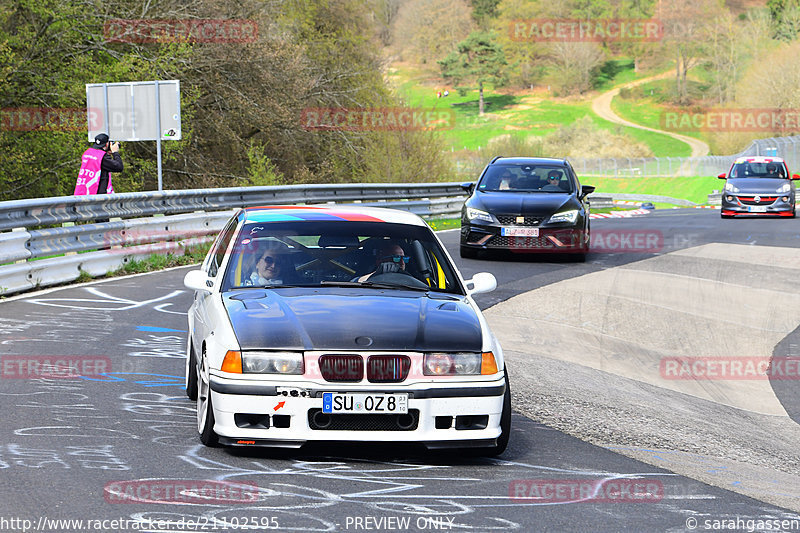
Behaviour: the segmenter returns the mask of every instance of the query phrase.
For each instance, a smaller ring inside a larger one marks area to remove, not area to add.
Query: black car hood
[[[785,179],[769,178],[734,178],[727,181],[738,188],[740,193],[747,193],[776,195],[779,188],[790,181]]]
[[[286,288],[272,290],[252,289],[228,292],[222,298],[242,350],[259,349],[312,350],[379,350],[436,351],[480,351],[482,347],[481,327],[477,315],[462,297],[447,295],[428,296],[420,292],[349,288],[292,289]]]
[[[533,216],[547,216],[556,212],[574,197],[568,193],[552,193],[542,192],[534,193],[514,192],[480,192],[473,197],[478,199],[486,211],[497,214],[513,214],[522,213]]]

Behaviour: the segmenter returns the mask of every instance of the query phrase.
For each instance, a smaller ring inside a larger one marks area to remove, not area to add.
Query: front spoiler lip
[[[243,447],[270,448],[279,448],[298,449],[309,443],[309,441],[301,440],[280,440],[237,438],[219,436],[219,442],[222,446],[245,448]],[[474,439],[472,440],[438,441],[425,441],[410,444],[421,444],[428,450],[438,450],[458,448],[483,448],[497,446],[497,439]],[[332,445],[351,446],[355,440],[351,441],[318,441],[314,440],[313,445]],[[375,446],[386,446],[392,444],[384,442],[362,441]]]

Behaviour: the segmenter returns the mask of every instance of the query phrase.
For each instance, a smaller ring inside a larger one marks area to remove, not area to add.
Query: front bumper
[[[538,236],[503,236],[501,225],[484,225],[472,223],[466,223],[462,221],[461,232],[461,246],[477,250],[506,250],[523,253],[582,253],[588,251],[589,241],[589,235],[581,226],[567,226],[537,227],[525,228],[538,230]]]
[[[430,448],[493,446],[499,436],[505,384],[502,373],[488,381],[419,382],[414,384],[335,383],[323,382],[232,379],[212,373],[210,377],[211,395],[215,421],[214,431],[219,435],[221,443],[234,446],[255,446],[298,447],[309,441],[412,442],[423,444]],[[326,415],[321,413],[323,392],[356,393],[408,393],[408,415],[386,414],[348,414]]]
[[[751,194],[732,194],[726,193],[722,195],[721,210],[721,215],[728,216],[742,215],[755,216],[792,216],[794,211],[795,203],[794,194],[787,194],[779,195],[774,193],[770,195],[763,195],[759,197],[759,202],[755,202],[755,195]]]

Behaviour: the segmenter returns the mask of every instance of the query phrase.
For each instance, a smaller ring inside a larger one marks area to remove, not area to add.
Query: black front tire
[[[198,372],[197,367],[197,363],[193,347],[190,347],[188,356],[189,358],[189,365],[187,378],[186,391],[187,396],[190,400],[195,401],[197,400],[198,387],[197,386],[198,381],[197,378]]]
[[[205,446],[212,447],[216,447],[218,444],[218,436],[213,430],[215,422],[212,403],[210,396],[208,397],[206,421],[202,431],[200,433],[200,440]]]

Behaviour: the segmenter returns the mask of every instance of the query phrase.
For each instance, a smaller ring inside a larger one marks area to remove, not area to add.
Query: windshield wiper
[[[363,287],[398,290],[411,290],[427,292],[433,289],[426,287],[417,287],[400,284],[379,283],[366,281],[364,282],[354,282],[338,281],[322,280],[319,285],[346,287]]]

